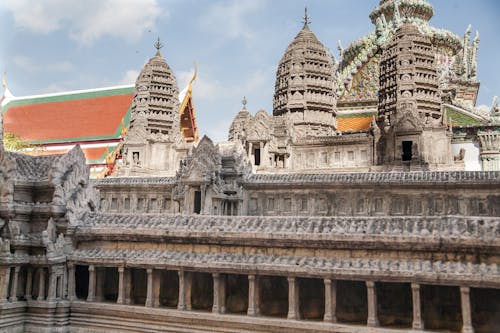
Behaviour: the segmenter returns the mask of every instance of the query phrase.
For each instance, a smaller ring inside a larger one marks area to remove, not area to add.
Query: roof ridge
[[[134,87],[134,84],[129,84],[127,85],[123,85],[111,86],[96,88],[84,89],[68,91],[54,93],[50,93],[34,95],[20,96],[15,96],[9,99],[7,104],[13,101],[17,101],[21,100],[38,98],[53,97],[68,95],[74,95],[87,93],[98,92],[102,91],[119,89],[130,88]]]

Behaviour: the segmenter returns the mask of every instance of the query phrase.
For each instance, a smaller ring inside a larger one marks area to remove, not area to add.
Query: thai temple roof
[[[3,108],[5,131],[17,134],[30,143],[36,144],[53,143],[65,143],[77,141],[89,141],[119,138],[123,120],[128,123],[128,111],[132,98],[133,86],[122,86],[88,90],[13,98],[6,102]]]

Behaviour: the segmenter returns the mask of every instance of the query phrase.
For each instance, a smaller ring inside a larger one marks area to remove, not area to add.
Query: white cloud
[[[30,57],[22,55],[17,55],[12,58],[13,63],[18,67],[27,72],[33,73],[40,72],[58,72],[65,73],[73,71],[76,67],[70,62],[66,61],[55,63],[43,64]]]
[[[60,92],[68,91],[68,89],[66,86],[55,83],[53,83],[45,87],[40,90],[39,91],[40,94],[57,93]]]
[[[193,84],[193,96],[195,100],[199,99],[206,100],[211,100],[215,99],[223,93],[223,87],[219,81],[210,77],[204,73],[198,72],[196,80]],[[193,75],[193,71],[182,71],[176,74],[178,82],[179,89],[181,90],[185,88],[191,79]]]
[[[254,33],[252,27],[246,23],[246,17],[263,9],[265,3],[261,0],[243,1],[232,0],[230,1],[219,1],[211,6],[200,19],[200,24],[203,30],[214,32],[220,37],[221,36],[232,39],[238,38],[253,39],[254,37]]]
[[[3,6],[12,12],[16,26],[38,34],[47,34],[60,30],[66,30],[70,37],[83,45],[89,45],[103,36],[117,37],[129,41],[137,40],[146,30],[152,29],[158,17],[168,15],[161,8],[156,0],[46,0],[42,1],[20,0],[6,0]]]
[[[122,84],[125,85],[130,84],[134,84],[137,79],[138,75],[139,75],[139,71],[135,70],[127,70],[123,77],[119,82],[118,84]]]

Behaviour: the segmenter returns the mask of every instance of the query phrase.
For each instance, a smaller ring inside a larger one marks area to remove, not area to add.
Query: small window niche
[[[261,149],[259,148],[255,148],[254,151],[254,165],[256,166],[260,166],[261,164]]]
[[[413,142],[411,141],[402,141],[402,161],[411,161],[412,159],[412,150]]]
[[[198,191],[198,190],[194,192],[194,213],[196,214],[200,214],[201,212],[201,191]]]

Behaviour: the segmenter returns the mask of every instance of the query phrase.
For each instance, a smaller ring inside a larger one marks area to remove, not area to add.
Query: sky
[[[283,53],[300,29],[305,5],[312,21],[310,27],[327,48],[338,57],[338,39],[344,47],[375,29],[368,16],[379,0],[117,0],[1,0],[0,5],[0,71],[6,71],[9,90],[16,96],[22,96],[82,89],[88,89],[134,83],[142,67],[155,53],[154,43],[159,36],[164,46],[161,52],[176,75],[180,91],[185,87],[191,76],[195,61],[198,68],[198,77],[193,88],[193,97],[199,131],[217,141],[226,140],[230,123],[241,107],[242,96],[246,96],[248,110],[253,113],[262,108],[271,114],[276,68]],[[482,82],[477,105],[489,105],[494,95],[500,95],[500,0],[430,0],[436,10],[431,24],[462,36],[468,24],[480,32],[478,78]]]

